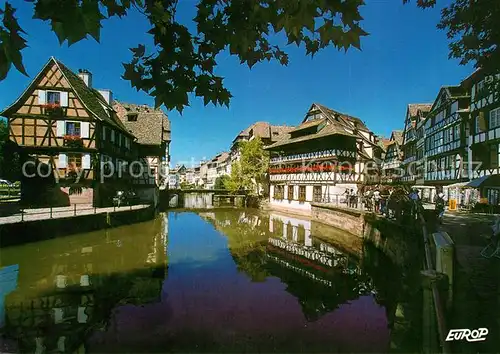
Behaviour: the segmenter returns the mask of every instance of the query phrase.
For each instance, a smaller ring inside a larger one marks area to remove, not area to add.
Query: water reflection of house
[[[267,261],[266,268],[271,275],[279,277],[281,281],[287,284],[287,291],[297,297],[308,320],[316,320],[321,316],[336,309],[340,305],[369,293],[374,289],[371,279],[363,274],[362,270],[356,260],[338,250],[334,246],[315,238],[311,234],[311,222],[277,215],[271,215],[270,228],[272,235],[269,239],[266,256]]]
[[[32,352],[36,353],[55,352],[70,353],[78,349],[92,332],[106,326],[113,308],[120,305],[129,304],[136,305],[159,301],[163,281],[166,275],[166,231],[168,227],[164,220],[158,219],[154,223],[140,224],[141,231],[152,235],[149,242],[125,235],[122,230],[111,230],[105,234],[101,232],[85,237],[57,243],[57,247],[51,255],[49,249],[42,253],[50,257],[38,258],[34,255],[21,254],[20,273],[18,288],[6,297],[6,325],[4,331],[7,337],[18,340],[20,352]]]

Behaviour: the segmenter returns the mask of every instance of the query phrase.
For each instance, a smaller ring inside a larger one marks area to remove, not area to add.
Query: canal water
[[[417,352],[420,341],[414,307],[409,300],[414,289],[408,289],[408,275],[392,265],[377,251],[354,237],[320,224],[279,214],[230,209],[208,211],[203,213],[175,212],[161,214],[153,221],[97,232],[81,234],[2,249],[0,261],[0,352],[60,353],[163,352],[331,352]],[[400,324],[401,313],[405,313],[405,325]]]

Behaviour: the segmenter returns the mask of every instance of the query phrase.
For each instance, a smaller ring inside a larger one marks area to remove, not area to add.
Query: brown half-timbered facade
[[[59,61],[52,57],[18,99],[0,114],[8,119],[9,131],[9,139],[16,143],[23,158],[23,175],[21,183],[21,190],[22,201],[29,204],[68,205],[74,203],[85,203],[100,205],[109,203],[117,188],[122,189],[129,185],[132,178],[128,166],[137,159],[137,152],[133,134],[128,131],[117,117],[111,105],[112,95],[108,90],[98,91],[92,87],[92,74],[85,70],[80,70],[77,75]]]
[[[403,159],[401,164],[402,174],[400,181],[406,184],[416,185],[417,181],[423,180],[423,170],[420,165],[423,158],[423,132],[421,123],[425,118],[432,106],[432,104],[409,104],[407,108],[404,127],[402,147]],[[419,149],[420,154],[416,154]]]
[[[366,171],[367,164],[381,157],[382,149],[377,144],[375,135],[370,131],[361,120],[332,110],[315,102],[309,109],[301,124],[287,134],[284,134],[280,140],[265,148],[271,153],[270,160],[269,176],[270,182],[270,203],[279,207],[301,209],[310,209],[310,203],[340,199],[347,189],[356,191],[359,184],[369,183],[372,178],[379,178],[375,170],[372,176]]]
[[[467,124],[469,112],[469,104],[470,98],[466,89],[461,86],[447,86],[442,87],[429,113],[424,124],[425,130],[425,184],[433,186],[453,184],[468,180],[467,171],[467,163],[468,159],[467,152]]]
[[[401,161],[402,161],[402,153],[401,149],[403,138],[403,131],[396,130],[391,133],[391,136],[387,145],[385,148],[385,153],[383,161],[381,166],[382,174],[382,183],[389,184],[399,182]]]

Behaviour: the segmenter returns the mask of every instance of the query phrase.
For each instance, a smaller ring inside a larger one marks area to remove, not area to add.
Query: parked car
[[[115,206],[132,205],[137,203],[138,199],[137,194],[133,191],[125,191],[121,190],[116,193],[115,197],[113,197],[113,205]]]

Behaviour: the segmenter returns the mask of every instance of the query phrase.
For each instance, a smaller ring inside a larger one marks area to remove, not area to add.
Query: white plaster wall
[[[306,200],[311,201],[313,200],[313,186],[306,186]]]
[[[309,202],[300,202],[296,200],[289,201],[285,199],[281,200],[274,200],[271,193],[270,202],[270,204],[279,208],[290,209],[294,210],[292,209],[307,211],[311,210],[311,206]],[[285,197],[286,199],[286,195],[285,193]]]

